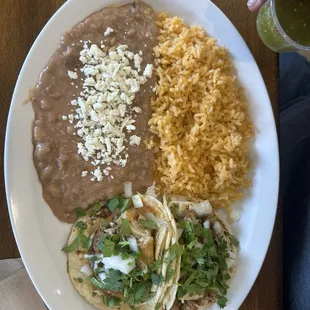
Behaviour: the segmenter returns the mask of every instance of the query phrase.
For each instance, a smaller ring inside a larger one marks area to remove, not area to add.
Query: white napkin
[[[9,259],[5,260],[0,260],[0,310],[45,310],[47,309],[35,289],[24,267],[21,259]]]

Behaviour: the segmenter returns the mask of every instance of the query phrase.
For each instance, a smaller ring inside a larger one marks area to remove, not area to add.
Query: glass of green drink
[[[276,52],[308,51],[310,51],[310,0],[267,0],[261,8],[257,17],[257,30],[263,42],[272,50]]]

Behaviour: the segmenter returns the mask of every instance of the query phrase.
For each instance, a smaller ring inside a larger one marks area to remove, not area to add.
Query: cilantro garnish
[[[165,281],[167,282],[171,280],[175,272],[175,270],[171,268],[168,268],[166,274],[166,276]]]
[[[84,222],[82,221],[78,221],[77,223],[76,221],[75,227],[79,229],[80,232],[83,232],[86,228],[86,226]]]
[[[231,235],[230,238],[231,238],[231,242],[233,246],[238,247],[239,245],[239,241],[233,236],[235,235]]]
[[[130,243],[127,241],[121,241],[117,244],[121,246],[121,247],[125,247],[129,245]]]
[[[90,258],[89,257],[89,261],[94,262],[99,260],[98,256],[94,256]]]
[[[87,210],[87,215],[92,216],[96,214],[98,212],[104,207],[98,203],[96,203]]]
[[[121,234],[124,235],[129,235],[131,231],[129,221],[127,219],[123,219],[122,217],[121,222]]]
[[[186,295],[204,295],[207,290],[217,293],[219,306],[224,307],[227,301],[225,297],[228,287],[228,281],[230,277],[226,259],[229,257],[227,245],[225,238],[213,234],[211,230],[204,228],[202,224],[198,221],[195,222],[183,221],[179,224],[184,230],[179,243],[183,245],[183,249],[171,249],[165,256],[166,261],[173,259],[182,253],[182,260],[180,280],[177,295],[180,298]],[[202,243],[204,247],[195,247],[198,242]]]
[[[113,212],[118,208],[119,208],[121,213],[125,211],[129,203],[129,199],[122,197],[124,196],[118,195],[111,199],[107,202],[107,205],[111,212]]]
[[[86,215],[85,211],[81,208],[76,208],[74,211],[77,218],[78,218],[82,217]]]
[[[75,251],[80,245],[81,241],[81,235],[79,234],[76,238],[71,244],[64,247],[62,249],[63,252],[68,253]]]
[[[128,205],[129,201],[129,199],[127,198],[125,198],[121,196],[119,196],[119,203],[118,208],[120,209],[121,213],[125,211]]]
[[[217,303],[220,308],[224,308],[226,306],[228,299],[224,296],[218,296],[217,301]]]
[[[104,257],[109,257],[113,256],[115,247],[115,243],[114,242],[107,239],[105,239],[103,243],[103,249],[102,254],[103,252]]]
[[[168,263],[172,261],[177,257],[183,254],[183,249],[181,245],[177,244],[173,244],[170,248],[165,254],[164,260],[167,264]]]
[[[158,286],[159,285],[161,281],[160,282],[160,277],[154,273],[151,274],[151,279],[153,284]]]
[[[139,221],[140,225],[147,229],[153,230],[151,229],[157,229],[157,225],[154,221],[147,219],[145,220],[141,220]]]
[[[114,296],[110,296],[104,295],[103,298],[103,302],[107,307],[111,307],[111,308],[116,306],[120,306],[121,300],[120,298]]]
[[[83,234],[81,236],[81,240],[82,248],[85,249],[89,249],[92,244],[92,240],[90,235],[88,238]]]
[[[83,281],[83,279],[81,278],[74,278],[74,280],[80,283],[84,282]]]
[[[119,196],[115,196],[115,197],[109,200],[107,204],[107,205],[111,212],[114,212],[119,205]]]

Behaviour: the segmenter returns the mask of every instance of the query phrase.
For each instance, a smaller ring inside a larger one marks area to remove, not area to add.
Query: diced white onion
[[[206,220],[203,224],[204,228],[209,229],[210,229],[210,220]]]
[[[236,253],[235,253],[232,251],[228,251],[228,255],[229,253],[230,258],[235,259],[236,259],[237,256]]]
[[[137,252],[138,254],[139,250],[136,238],[134,237],[128,237],[127,240],[129,243],[129,247],[131,251],[136,252]]]
[[[233,210],[230,214],[229,216],[232,221],[234,222],[238,222],[240,220],[241,216],[241,212],[238,210]]]
[[[199,242],[197,243],[196,243],[195,247],[201,249],[203,248],[203,244]]]
[[[124,185],[124,197],[126,198],[130,198],[132,195],[132,182],[125,182]]]
[[[198,203],[192,203],[189,208],[190,210],[194,211],[198,218],[199,217],[203,217],[211,214],[212,212],[212,207],[209,201],[202,201]]]
[[[222,230],[222,225],[217,221],[216,221],[213,226],[213,230],[214,230],[216,234],[221,234]]]
[[[140,195],[134,195],[131,197],[135,208],[141,208],[143,207],[143,203],[141,198]]]
[[[86,264],[82,266],[80,270],[81,272],[88,276],[91,276],[93,274],[93,270],[91,268],[88,264]]]
[[[118,256],[104,257],[102,260],[103,265],[104,263],[104,267],[106,270],[110,269],[119,270],[121,273],[128,274],[136,267],[135,259],[134,258],[122,259],[120,255],[116,255]]]
[[[229,258],[228,258],[227,257],[226,262],[228,269],[229,269],[235,265],[235,259]]]
[[[101,281],[101,282],[105,282],[104,281],[106,278],[106,273],[104,272],[102,272],[98,274],[98,276]]]

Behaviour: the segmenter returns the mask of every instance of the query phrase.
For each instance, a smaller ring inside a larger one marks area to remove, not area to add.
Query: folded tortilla
[[[209,201],[195,202],[192,201],[186,197],[180,196],[169,196],[164,197],[163,204],[166,209],[170,210],[174,217],[176,224],[183,220],[189,221],[192,219],[199,220],[202,225],[207,219],[210,224],[210,229],[214,231],[214,224],[215,224],[221,227],[221,231],[216,233],[218,236],[223,237],[227,244],[228,251],[230,256],[229,261],[229,269],[228,271],[231,278],[234,273],[236,266],[236,260],[238,252],[238,248],[232,244],[231,239],[232,233],[228,223],[224,219],[218,212],[214,211]],[[204,310],[209,308],[212,304],[216,302],[216,295],[214,292],[206,290],[204,294],[200,295],[191,295],[187,294],[178,299],[176,296],[177,295],[178,285],[174,286],[173,285],[169,287],[164,295],[163,299],[172,309],[193,310]],[[180,279],[180,272],[182,265],[182,255],[176,259],[177,265],[174,279],[174,283],[179,283]],[[179,242],[180,232],[177,232],[177,242]]]
[[[106,218],[99,213],[94,216],[86,216],[79,219],[79,225],[83,222],[86,228],[82,233],[88,238],[96,238],[96,234],[101,231],[105,234],[113,235],[119,231],[122,219],[128,220],[130,227],[130,233],[132,237],[136,239],[139,250],[141,254],[136,263],[136,268],[143,268],[147,267],[154,261],[162,260],[165,253],[176,240],[176,227],[170,210],[163,206],[161,202],[154,198],[146,195],[139,195],[144,205],[140,208],[128,207],[126,211],[118,215],[114,213]],[[91,304],[96,307],[103,310],[111,309],[103,303],[103,296],[113,296],[122,299],[123,293],[96,288],[91,281],[89,276],[82,272],[85,265],[90,264],[87,255],[94,255],[96,250],[92,247],[88,250],[84,250],[80,248],[68,253],[68,272],[71,280],[74,286],[80,294],[83,297]],[[164,294],[171,281],[158,286],[153,284],[151,289],[154,293],[154,297],[146,302],[135,306],[135,309],[139,309],[143,310],[154,309],[158,303],[162,303]],[[157,224],[157,229],[152,231],[147,229],[140,224],[140,220],[151,220]],[[76,224],[74,224],[67,244],[72,244],[80,232]],[[167,267],[164,262],[157,272],[158,276],[166,277]],[[121,303],[120,307],[113,307],[113,309],[130,309],[129,304]],[[171,309],[163,304],[162,309]],[[176,261],[172,263],[176,266]]]

